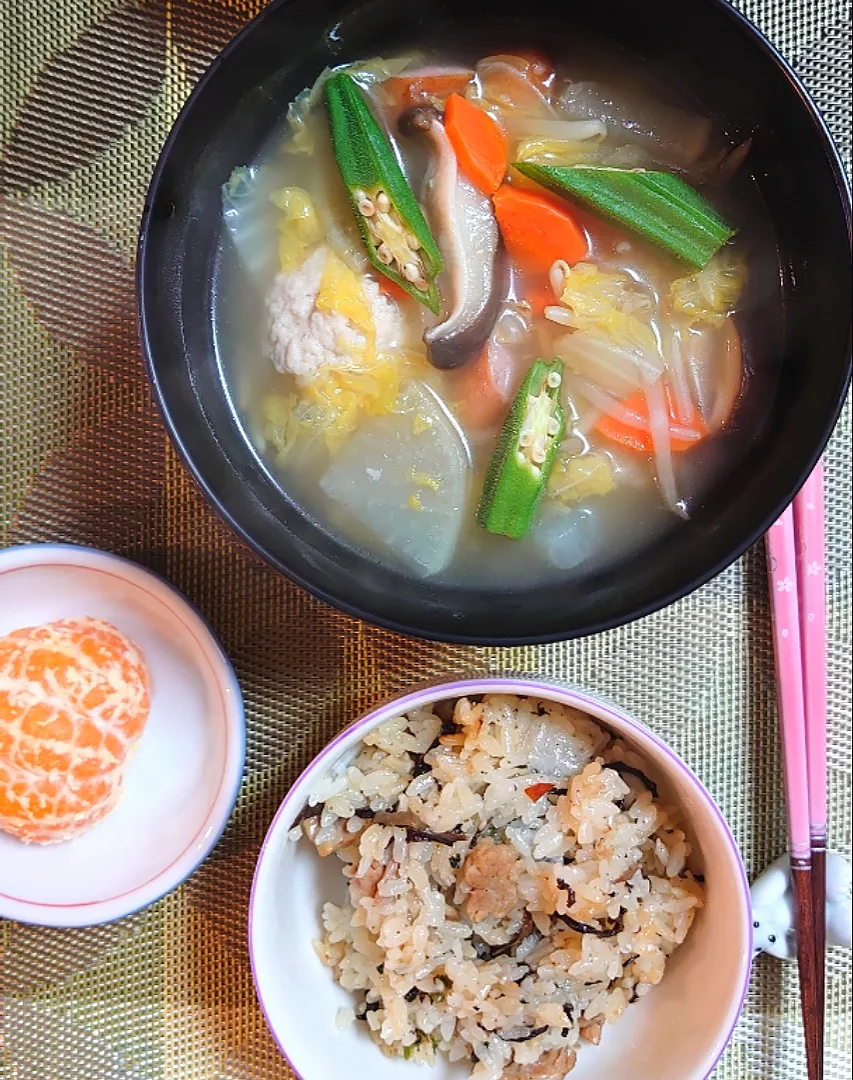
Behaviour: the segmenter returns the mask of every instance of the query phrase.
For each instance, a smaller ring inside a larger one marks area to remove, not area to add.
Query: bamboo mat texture
[[[435,676],[511,671],[553,676],[603,694],[649,722],[703,778],[731,824],[752,874],[785,848],[784,801],[763,548],[757,547],[699,592],[643,621],[581,642],[508,650],[431,645],[363,626],[312,599],[267,568],[234,538],[202,501],[167,441],[146,386],[135,329],[133,267],[138,222],[148,181],[166,133],[196,80],[220,47],[263,5],[258,0],[0,0],[0,544],[66,540],[117,551],[164,574],[204,610],[233,659],[247,699],[248,751],[245,779],[233,818],[215,853],[184,887],[144,912],[113,925],[69,932],[0,923],[0,1077],[4,1080],[290,1080],[293,1075],[274,1046],[254,997],[246,943],[247,902],[255,860],[273,813],[299,771],[342,726],[383,697]],[[831,846],[851,854],[851,413],[849,402],[826,456]],[[740,5],[793,63],[817,99],[850,165],[851,13],[849,0],[740,0]],[[801,1080],[805,1075],[795,966],[759,959],[744,1014],[714,1080]],[[851,955],[833,949],[828,958],[827,1079],[847,1080],[851,1072]]]

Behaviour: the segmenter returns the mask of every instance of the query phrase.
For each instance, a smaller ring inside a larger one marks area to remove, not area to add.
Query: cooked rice
[[[598,1043],[604,1023],[612,1022],[663,978],[666,958],[683,942],[704,899],[701,879],[686,868],[690,850],[674,809],[662,807],[640,759],[583,713],[550,701],[497,695],[421,709],[391,719],[366,735],[355,758],[318,784],[291,838],[307,835],[323,856],[336,853],[348,881],[349,903],[322,907],[323,936],[315,948],[340,985],[355,994],[355,1014],[385,1054],[433,1064],[437,1054],[474,1063],[474,1080],[563,1080],[574,1066],[580,1043]]]

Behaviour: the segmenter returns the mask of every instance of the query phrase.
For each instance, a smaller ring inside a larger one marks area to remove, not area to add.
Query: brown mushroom
[[[500,248],[500,237],[490,198],[482,193],[462,175],[439,112],[430,105],[407,110],[400,118],[399,127],[404,135],[422,134],[429,138],[434,151],[432,168],[426,184],[428,212],[450,277],[450,301],[443,321],[428,329],[424,336],[433,365],[442,369],[458,368],[478,354],[488,339],[499,313],[505,264]]]

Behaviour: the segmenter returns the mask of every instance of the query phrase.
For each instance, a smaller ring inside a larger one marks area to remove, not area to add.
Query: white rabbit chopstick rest
[[[753,912],[754,956],[763,951],[780,959],[796,959],[795,906],[791,886],[790,857],[786,854],[775,861],[754,882],[750,890]],[[827,896],[826,919],[827,944],[850,948],[853,935],[853,901],[851,897],[851,867],[846,858],[830,851],[827,855],[827,869],[826,892]]]

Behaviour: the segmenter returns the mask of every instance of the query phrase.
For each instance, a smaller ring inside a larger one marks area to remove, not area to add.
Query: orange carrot
[[[513,365],[511,358],[504,348],[493,341],[489,341],[478,356],[472,360],[460,371],[457,383],[457,392],[464,420],[472,427],[478,429],[486,428],[502,420],[508,408],[512,390]]]
[[[554,788],[554,785],[549,783],[540,783],[531,786],[525,789],[525,793],[530,800],[534,802],[546,794]]]
[[[496,215],[507,250],[523,269],[533,272],[547,273],[555,261],[560,259],[572,264],[582,260],[588,253],[587,237],[563,202],[539,192],[503,184],[493,196]]]
[[[653,453],[651,434],[629,426],[609,416],[604,415],[596,425],[596,429],[601,435],[627,449],[640,453]]]
[[[380,275],[377,282],[381,291],[385,293],[389,298],[399,303],[406,300],[412,299],[409,293],[398,284],[384,275]]]
[[[488,114],[466,99],[455,93],[447,99],[444,119],[445,129],[456,154],[460,166],[469,179],[485,194],[492,195],[497,191],[504,177],[508,164],[508,153],[506,137],[497,123]]]
[[[383,89],[390,103],[400,109],[405,109],[430,102],[438,105],[452,93],[462,91],[470,81],[473,73],[471,70],[426,70],[421,73],[408,73],[390,77],[383,84]]]
[[[633,427],[613,417],[605,415],[596,423],[596,430],[607,438],[628,449],[641,453],[652,453],[654,449],[650,431]],[[692,449],[707,433],[707,428],[696,410],[686,423],[680,422],[676,415],[671,395],[667,392],[667,403],[670,420],[671,444],[673,452],[680,452]],[[622,402],[624,407],[648,422],[648,409],[645,396],[642,390]],[[685,438],[681,433],[686,431],[695,432],[695,438]]]

